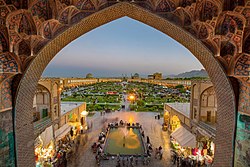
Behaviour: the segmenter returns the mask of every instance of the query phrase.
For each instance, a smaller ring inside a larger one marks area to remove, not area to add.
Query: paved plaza
[[[133,112],[117,111],[115,112],[106,114],[102,117],[100,113],[96,113],[93,117],[88,118],[88,122],[92,122],[93,126],[91,130],[88,133],[88,142],[84,146],[80,145],[77,150],[74,156],[73,156],[68,164],[69,167],[93,167],[98,166],[95,159],[95,154],[92,152],[91,147],[92,144],[97,141],[99,133],[101,132],[102,128],[106,128],[107,123],[120,120],[138,122],[141,124],[146,136],[150,136],[150,141],[153,146],[153,151],[157,147],[162,146],[164,151],[163,152],[163,159],[161,160],[154,158],[154,151],[150,162],[148,166],[161,167],[171,167],[170,156],[170,148],[169,133],[162,131],[161,126],[163,122],[162,117],[160,120],[156,120],[154,116],[157,113],[149,112]],[[117,163],[116,159],[111,159],[107,160],[101,160],[100,167],[115,167]],[[139,159],[137,166],[143,166],[143,162]]]

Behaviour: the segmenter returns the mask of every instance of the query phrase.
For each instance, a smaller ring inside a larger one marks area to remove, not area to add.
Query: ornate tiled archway
[[[37,83],[44,69],[54,56],[65,46],[76,38],[93,29],[106,23],[124,16],[127,16],[142,22],[153,27],[170,36],[189,49],[198,59],[206,69],[211,78],[212,82],[215,84],[215,88],[218,95],[218,101],[219,105],[218,110],[218,122],[222,123],[216,128],[220,134],[216,139],[217,148],[216,159],[217,166],[228,166],[232,163],[233,149],[233,141],[235,122],[235,116],[236,110],[234,93],[230,83],[223,69],[216,60],[211,51],[208,50],[202,43],[198,41],[192,36],[175,25],[164,19],[130,3],[122,2],[95,13],[88,17],[87,17],[60,34],[43,48],[32,62],[25,73],[23,78],[20,83],[16,101],[16,127],[17,151],[17,160],[20,165],[23,165],[20,163],[28,164],[23,160],[32,161],[33,148],[32,145],[27,145],[27,143],[32,143],[30,130],[24,133],[25,129],[32,129],[32,123],[30,120],[32,115],[30,113],[32,109],[32,98],[33,98]],[[24,154],[24,150],[28,154]]]
[[[13,120],[15,128],[16,148],[17,165],[22,166],[33,165],[33,142],[32,138],[33,132],[32,120],[30,112],[32,107],[31,100],[35,91],[36,84],[44,69],[57,52],[74,39],[93,29],[106,23],[121,17],[126,16],[133,18],[155,28],[172,37],[186,47],[194,54],[207,70],[211,79],[214,84],[218,99],[218,122],[217,133],[216,144],[217,144],[215,166],[232,166],[234,153],[234,149],[235,123],[237,111],[242,114],[250,115],[249,101],[250,91],[249,77],[250,55],[250,42],[249,38],[250,30],[249,26],[250,20],[250,0],[151,0],[124,2],[108,0],[57,0],[53,1],[47,0],[0,0],[0,7],[1,11],[0,20],[0,83],[1,87],[0,110],[0,121],[3,120],[0,130],[5,129],[4,132],[13,138],[12,125],[5,126],[4,122]],[[237,87],[237,81],[228,78],[236,77],[240,83],[240,88]],[[9,157],[15,157],[11,152]],[[236,94],[234,98],[233,87]],[[242,151],[237,146],[236,150]],[[14,151],[13,146],[9,150]],[[237,97],[239,91],[239,101]],[[11,118],[11,109],[13,113]],[[9,140],[10,146],[12,141]]]

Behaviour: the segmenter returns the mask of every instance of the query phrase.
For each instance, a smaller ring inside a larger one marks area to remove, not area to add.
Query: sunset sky
[[[132,73],[138,72],[141,75],[145,75],[157,72],[161,72],[165,75],[176,74],[196,69],[204,68],[195,57],[183,46],[171,38],[155,29],[137,21],[126,17],[123,18],[119,19],[95,29],[72,42],[58,53],[54,59],[49,64],[43,74],[43,76],[74,77],[85,77],[87,73],[91,73],[96,77],[109,77],[120,76],[126,73],[128,77]]]

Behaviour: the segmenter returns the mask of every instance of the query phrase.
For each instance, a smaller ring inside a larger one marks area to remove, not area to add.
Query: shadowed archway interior
[[[216,145],[215,160],[214,166],[222,167],[225,166],[232,166],[233,162],[234,148],[234,143],[236,108],[234,92],[229,80],[222,66],[216,59],[213,53],[202,43],[187,32],[176,25],[163,18],[156,15],[151,12],[146,10],[131,3],[121,2],[99,11],[83,19],[78,23],[73,25],[57,36],[40,50],[25,72],[21,80],[19,85],[15,102],[15,137],[16,135],[17,162],[18,166],[34,166],[34,149],[32,113],[32,109],[33,99],[38,82],[45,68],[57,53],[68,44],[77,38],[94,29],[100,26],[117,19],[126,16],[146,24],[173,38],[187,48],[201,63],[207,71],[211,80],[214,85],[218,100],[217,131],[215,143]]]

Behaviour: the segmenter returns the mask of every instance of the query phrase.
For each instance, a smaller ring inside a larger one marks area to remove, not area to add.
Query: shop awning
[[[41,139],[43,142],[43,146],[47,146],[50,142],[51,141],[53,140],[53,127],[51,126],[47,128],[46,127],[45,131],[40,134]]]
[[[183,127],[182,126],[180,127],[174,131],[171,135],[182,147],[187,147],[196,148],[196,139],[195,135],[194,135]]]
[[[55,131],[55,135],[56,141],[60,140],[61,139],[67,135],[71,129],[71,126],[70,125],[66,123],[66,124],[62,126],[62,127]]]

